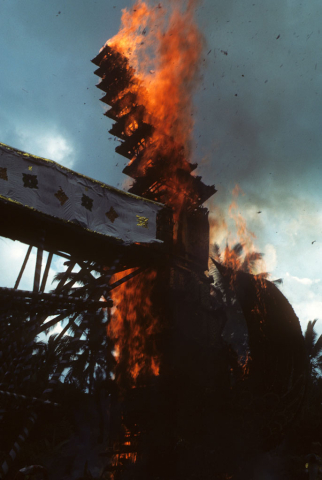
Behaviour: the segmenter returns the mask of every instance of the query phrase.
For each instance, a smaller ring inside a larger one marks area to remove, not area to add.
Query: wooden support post
[[[45,237],[45,232],[40,230],[39,235],[39,242],[37,250],[37,254],[35,270],[34,281],[33,292],[38,292],[39,290],[41,274],[42,262]]]
[[[47,261],[43,277],[40,289],[40,292],[44,292],[46,285],[47,280],[53,256],[53,254],[51,251],[48,255]]]
[[[15,284],[14,289],[17,289],[19,285],[21,279],[27,263],[32,249],[32,248],[31,244],[28,248],[24,261],[18,276]]]
[[[37,252],[37,253],[36,263],[35,270],[33,291],[37,292],[39,291],[39,287],[41,274],[42,261],[43,255],[43,249],[40,247],[38,247]]]

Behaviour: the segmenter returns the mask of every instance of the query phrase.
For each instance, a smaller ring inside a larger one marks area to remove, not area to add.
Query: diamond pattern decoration
[[[111,207],[109,211],[105,213],[106,217],[113,223],[114,223],[115,219],[119,217],[119,216],[113,207]]]
[[[35,175],[27,174],[23,173],[23,179],[24,187],[28,188],[37,189],[38,189],[38,182],[37,175]]]
[[[0,179],[8,181],[7,170],[7,168],[1,167],[0,168]]]
[[[81,205],[90,211],[92,211],[93,203],[93,199],[84,194],[83,194],[82,198]]]
[[[55,196],[59,201],[62,207],[64,205],[69,198],[62,189],[62,187],[60,187],[58,191],[54,194]]]

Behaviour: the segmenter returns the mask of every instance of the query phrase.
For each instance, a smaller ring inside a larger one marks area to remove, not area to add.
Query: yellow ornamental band
[[[140,227],[148,228],[148,219],[147,217],[143,217],[138,215],[136,215],[137,219],[137,226],[142,226]]]

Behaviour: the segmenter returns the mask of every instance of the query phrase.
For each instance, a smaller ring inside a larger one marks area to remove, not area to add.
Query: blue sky
[[[257,237],[258,250],[266,253],[267,267],[273,278],[284,278],[282,290],[291,302],[303,325],[310,319],[322,317],[322,217],[321,208],[322,160],[322,72],[320,27],[322,16],[320,1],[280,0],[205,0],[196,9],[195,16],[206,38],[202,77],[195,99],[194,117],[195,121],[193,159],[199,163],[198,173],[209,184],[215,184],[218,191],[209,205],[217,219],[227,219],[234,186],[238,183],[245,194],[238,198],[238,208]],[[113,151],[117,143],[108,133],[110,122],[104,115],[104,106],[100,101],[101,91],[94,87],[99,80],[93,73],[96,67],[89,61],[96,55],[103,44],[118,31],[122,9],[131,5],[129,1],[109,0],[50,0],[0,0],[1,75],[0,80],[0,141],[34,154],[50,158],[79,172],[114,186],[121,187],[126,177],[121,172],[126,160]],[[0,283],[11,287],[25,247],[3,240],[0,244],[2,270]],[[227,233],[224,229],[217,228],[213,238],[224,241]]]

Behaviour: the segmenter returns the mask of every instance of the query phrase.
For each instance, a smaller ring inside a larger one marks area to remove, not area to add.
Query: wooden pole
[[[27,263],[32,249],[32,245],[30,245],[28,249],[22,266],[18,276],[15,284],[14,289],[17,289],[19,285],[21,279]]]

